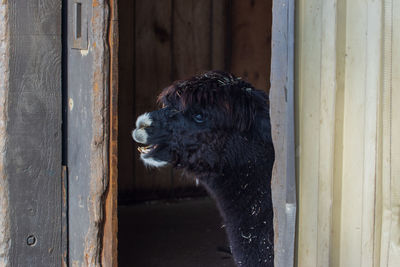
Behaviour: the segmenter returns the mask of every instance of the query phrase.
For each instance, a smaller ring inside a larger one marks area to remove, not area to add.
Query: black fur
[[[254,267],[259,266],[273,266],[274,252],[273,214],[270,183],[274,156],[274,151],[271,136],[268,99],[264,92],[253,88],[252,85],[228,73],[215,71],[211,71],[202,75],[196,76],[188,80],[178,81],[162,91],[158,99],[163,108],[150,113],[153,124],[145,129],[149,137],[147,144],[157,144],[156,148],[144,157],[167,162],[185,170],[188,175],[196,177],[201,182],[216,201],[223,218],[234,258],[238,266]]]

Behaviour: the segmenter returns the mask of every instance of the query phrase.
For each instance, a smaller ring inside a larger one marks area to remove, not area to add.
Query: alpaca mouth
[[[153,151],[157,148],[157,145],[147,145],[149,146],[140,147],[140,146],[136,149],[142,154],[148,154]]]

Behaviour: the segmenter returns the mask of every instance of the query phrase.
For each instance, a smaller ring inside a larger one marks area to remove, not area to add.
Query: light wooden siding
[[[333,0],[325,1],[303,0],[297,4],[296,29],[296,159],[298,186],[298,197],[297,266],[400,266],[399,209],[400,200],[399,135],[400,92],[395,88],[399,87],[400,69],[395,62],[399,62],[400,6],[396,1]]]

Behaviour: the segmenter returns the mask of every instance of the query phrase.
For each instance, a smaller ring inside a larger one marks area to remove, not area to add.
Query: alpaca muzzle
[[[169,162],[155,158],[155,154],[159,153],[159,148],[158,144],[150,144],[149,141],[151,142],[149,132],[147,131],[153,127],[153,121],[149,113],[144,113],[137,118],[136,124],[136,128],[132,132],[132,137],[136,142],[146,146],[138,146],[138,150],[140,153],[140,157],[145,165],[153,167],[160,167],[165,166]]]
[[[153,122],[150,117],[149,113],[145,113],[141,115],[140,115],[137,120],[136,123],[136,130],[135,128],[132,132],[132,137],[137,143],[146,144],[147,144],[148,138],[149,136],[147,132],[146,133],[146,128],[151,126]]]

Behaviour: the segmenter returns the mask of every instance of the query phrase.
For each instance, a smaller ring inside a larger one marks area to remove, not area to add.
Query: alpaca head
[[[237,164],[235,159],[239,156],[244,157],[242,148],[254,149],[254,146],[262,146],[267,143],[271,143],[267,98],[266,93],[255,89],[248,83],[225,72],[211,71],[187,80],[179,81],[164,89],[158,97],[158,101],[162,108],[139,116],[136,122],[136,128],[132,133],[134,140],[142,145],[138,149],[141,153],[141,158],[146,165],[159,167],[170,164],[193,173],[216,172],[228,164]]]

